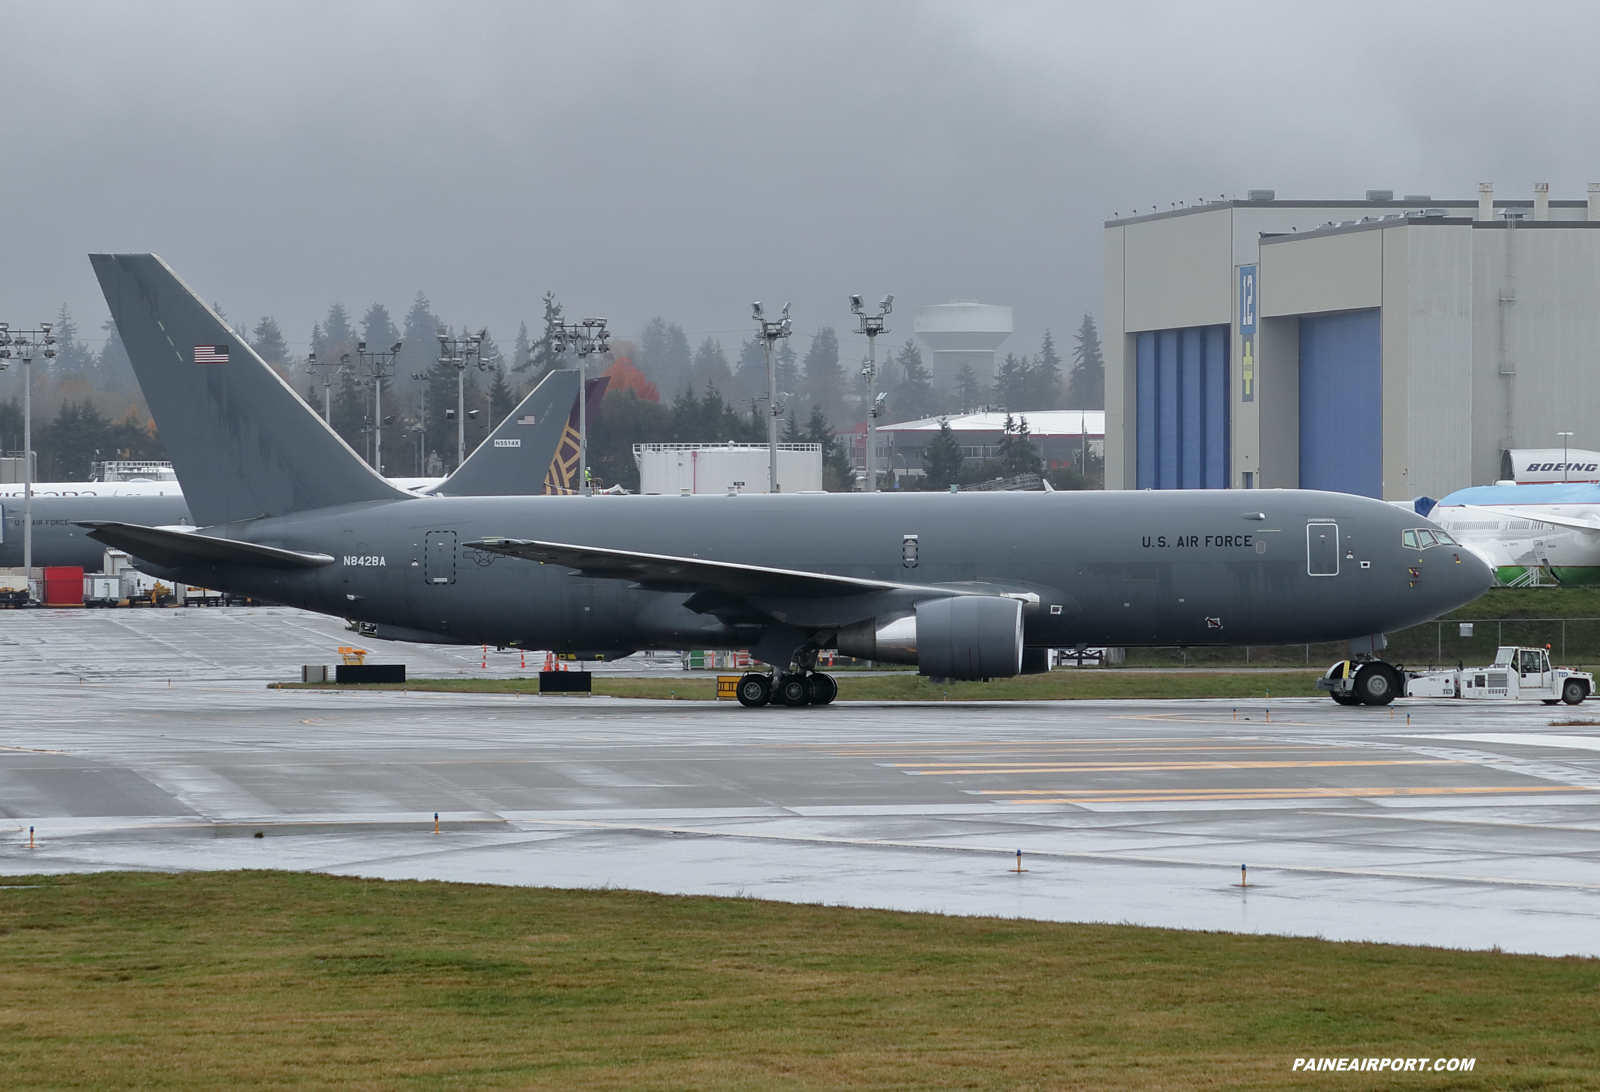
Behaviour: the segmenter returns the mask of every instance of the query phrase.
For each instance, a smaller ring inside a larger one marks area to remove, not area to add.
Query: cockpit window
[[[1437,545],[1453,546],[1458,544],[1445,531],[1433,529],[1408,529],[1402,531],[1402,544],[1406,549],[1425,550]]]

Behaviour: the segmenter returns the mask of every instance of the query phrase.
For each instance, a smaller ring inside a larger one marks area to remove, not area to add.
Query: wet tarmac
[[[335,621],[278,608],[0,613],[0,874],[107,869],[289,868],[371,876],[578,887],[610,886],[942,912],[1260,932],[1600,956],[1600,708],[1410,700],[1385,709],[1343,709],[1324,699],[920,704],[839,703],[825,709],[750,710],[728,703],[265,689],[354,639]],[[481,648],[406,646],[375,657],[406,660],[413,674],[483,673]],[[490,653],[490,673],[518,673],[517,653]]]

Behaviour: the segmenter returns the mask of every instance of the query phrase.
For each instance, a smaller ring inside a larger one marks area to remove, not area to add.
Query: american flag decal
[[[523,426],[531,426],[537,423],[534,415],[524,415],[517,420],[516,424]]]
[[[229,360],[229,346],[225,344],[213,345],[195,345],[194,350],[194,363],[201,365],[226,364]]]

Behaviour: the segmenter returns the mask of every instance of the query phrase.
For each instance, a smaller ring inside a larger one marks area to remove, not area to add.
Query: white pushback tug
[[[1590,673],[1551,667],[1548,648],[1501,646],[1491,666],[1402,672],[1403,680],[1399,696],[1418,698],[1457,698],[1483,700],[1538,700],[1550,706],[1562,701],[1572,706],[1581,703],[1594,689],[1594,676]],[[1356,684],[1360,663],[1345,661],[1334,664],[1316,686],[1329,692],[1334,701],[1347,706],[1364,703]],[[1367,701],[1369,705],[1388,703]]]

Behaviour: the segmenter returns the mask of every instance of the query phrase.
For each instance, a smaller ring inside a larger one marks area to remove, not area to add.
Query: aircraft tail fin
[[[271,368],[158,257],[152,254],[90,255],[99,282],[196,523],[205,526],[366,501],[403,499],[409,496],[380,477]]]
[[[544,493],[548,471],[560,448],[577,403],[578,375],[574,370],[552,370],[462,464],[454,473],[431,492],[449,496],[518,496]],[[595,387],[590,380],[590,398]]]
[[[581,492],[578,479],[580,434],[578,424],[579,414],[578,405],[574,402],[565,424],[556,452],[549,464],[540,492],[544,495],[570,495]],[[609,376],[586,380],[585,397],[591,431],[597,408],[609,384]]]

